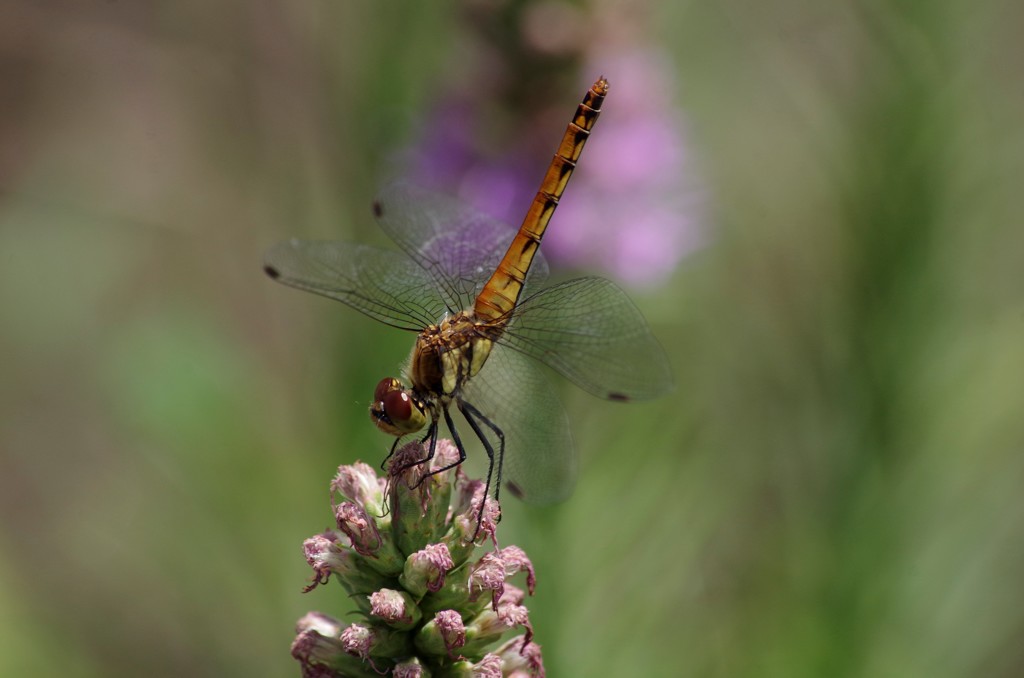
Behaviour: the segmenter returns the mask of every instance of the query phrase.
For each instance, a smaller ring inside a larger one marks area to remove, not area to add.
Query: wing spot
[[[276,280],[280,278],[280,273],[277,269],[270,265],[264,265],[263,269],[266,275],[272,279]]]
[[[523,489],[517,484],[513,481],[506,481],[506,487],[509,492],[518,499],[522,500],[524,495]]]
[[[622,393],[616,392],[609,392],[607,396],[608,399],[613,401],[620,402],[628,402],[631,398],[627,395]]]
[[[381,218],[384,212],[382,203],[378,200],[375,200],[372,205],[372,209],[373,213],[376,218]]]

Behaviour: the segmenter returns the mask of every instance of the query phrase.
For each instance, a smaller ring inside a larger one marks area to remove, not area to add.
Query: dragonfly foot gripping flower
[[[498,548],[495,538],[498,505],[487,493],[485,483],[468,479],[459,466],[442,470],[460,457],[456,446],[446,440],[438,440],[434,458],[427,464],[409,466],[409,461],[423,459],[426,452],[420,443],[411,443],[396,451],[388,465],[396,474],[381,479],[370,466],[360,463],[340,467],[331,485],[336,528],[305,540],[303,549],[314,574],[306,592],[335,579],[355,603],[362,618],[349,624],[315,611],[300,618],[292,651],[306,677],[367,676],[544,676],[540,647],[532,641],[533,632],[524,603],[527,592],[508,582],[516,573],[525,573],[526,588],[532,595],[536,582],[532,564],[519,547]],[[475,548],[490,539],[495,548],[474,559]],[[521,633],[498,647],[491,648],[517,628]]]

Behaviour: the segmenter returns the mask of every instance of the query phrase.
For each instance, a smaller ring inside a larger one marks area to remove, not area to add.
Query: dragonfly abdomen
[[[598,117],[608,89],[608,82],[602,77],[591,86],[566,129],[558,148],[519,230],[494,273],[477,297],[473,310],[480,319],[494,321],[507,316],[514,309],[522,290],[525,279],[545,231],[579,159],[581,152]]]

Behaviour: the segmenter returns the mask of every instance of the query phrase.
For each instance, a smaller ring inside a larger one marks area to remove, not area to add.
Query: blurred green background
[[[665,284],[632,292],[671,356],[680,386],[671,398],[616,407],[560,383],[583,462],[579,487],[569,503],[545,510],[507,501],[501,539],[524,547],[538,567],[539,589],[529,607],[550,676],[1015,676],[1024,674],[1024,190],[1023,4],[1013,2],[726,0],[648,4],[637,41],[666,50],[706,195],[707,245],[684,261]],[[382,242],[367,208],[392,152],[408,142],[432,95],[454,85],[467,28],[457,3],[324,1],[250,2],[6,0],[0,11],[0,674],[73,676],[298,675],[288,651],[295,619],[311,608],[342,616],[350,609],[336,587],[300,594],[308,575],[300,542],[331,524],[327,484],[339,462],[382,459],[390,441],[371,427],[364,409],[373,385],[404,359],[412,339],[334,303],[272,284],[259,271],[264,249],[289,236]],[[567,117],[584,91],[572,85],[549,102]],[[552,149],[564,122],[544,131]]]

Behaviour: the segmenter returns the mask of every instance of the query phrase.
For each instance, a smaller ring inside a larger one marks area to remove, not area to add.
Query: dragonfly
[[[644,400],[662,395],[674,388],[667,357],[637,308],[614,282],[598,277],[583,277],[543,287],[549,269],[538,247],[601,110],[610,85],[602,76],[588,89],[567,128],[518,231],[454,199],[400,181],[384,188],[372,205],[378,225],[398,245],[398,250],[334,241],[286,240],[269,249],[263,269],[272,280],[337,300],[382,323],[418,334],[401,378],[388,377],[377,383],[370,408],[371,421],[382,431],[396,437],[391,454],[401,440],[423,431],[424,458],[410,465],[428,463],[434,456],[442,421],[459,451],[458,461],[430,472],[437,473],[461,464],[467,458],[466,447],[451,412],[456,409],[485,450],[488,460],[485,494],[498,500],[502,484],[514,495],[534,505],[563,501],[573,490],[577,473],[577,459],[564,410],[541,363],[596,396],[614,401]]]

